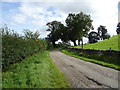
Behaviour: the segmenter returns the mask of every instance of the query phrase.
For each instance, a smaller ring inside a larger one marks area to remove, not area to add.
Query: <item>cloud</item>
[[[66,19],[67,14],[65,14],[65,13],[53,8],[51,5],[47,6],[48,7],[44,6],[46,7],[40,7],[43,6],[40,2],[39,4],[37,3],[29,3],[23,2],[19,8],[20,13],[18,14],[21,14],[31,19],[31,23],[33,24],[40,25],[47,25],[45,24],[54,20],[60,21],[64,23],[65,17]]]
[[[40,14],[44,13],[45,9],[41,7],[36,5],[35,7],[35,5],[31,3],[28,3],[24,2],[26,3],[21,3],[21,6],[19,8],[20,12],[28,16],[32,16],[34,14],[39,14],[42,13]]]
[[[71,13],[78,13],[82,11],[85,13],[90,14],[92,19],[93,19],[93,24],[96,31],[99,25],[105,25],[107,28],[109,33],[112,35],[116,34],[115,29],[116,29],[118,14],[118,1],[116,0],[64,0],[66,1],[62,0],[10,0],[12,2],[20,2],[20,5],[17,10],[20,11],[16,13],[15,16],[13,16],[14,23],[30,25],[34,25],[39,26],[38,29],[39,27],[42,31],[42,35],[46,35],[46,31],[45,29],[47,28],[46,23],[55,20],[60,21],[65,24],[65,20],[68,14]],[[9,0],[4,0],[2,1],[5,2],[9,2]],[[33,30],[35,30],[34,28]]]
[[[19,24],[25,24],[26,16],[22,14],[16,14],[13,18],[14,21]]]
[[[37,4],[39,3],[31,3],[25,2],[21,3],[21,4],[18,10],[19,10],[18,14],[17,12],[15,16],[13,16],[13,18],[15,22],[15,23],[22,24],[26,24],[27,26],[30,25],[34,25],[39,27],[36,27],[40,30],[41,36],[42,38],[46,36],[48,36],[46,35],[50,33],[48,32],[46,32],[47,27],[46,25],[47,23],[52,21],[55,20],[65,23],[64,21],[67,16],[67,14],[65,14],[65,13],[58,10],[54,8],[50,5],[46,7],[45,5],[45,7],[41,7],[42,5],[41,3]],[[29,29],[32,30],[34,33],[34,30],[37,30],[35,29]]]
[[[90,0],[79,1],[81,0],[64,0],[66,1],[62,0],[1,0],[4,2],[86,2]]]

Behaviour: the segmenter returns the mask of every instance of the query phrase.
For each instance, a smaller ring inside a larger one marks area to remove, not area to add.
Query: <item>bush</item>
[[[41,51],[41,52],[45,50],[47,46],[46,45],[45,40],[36,38],[32,39],[30,38],[26,38],[22,36],[21,36],[13,31],[7,29],[3,29],[2,27],[2,65],[3,69],[11,64],[18,62],[29,56],[30,56],[39,51]]]

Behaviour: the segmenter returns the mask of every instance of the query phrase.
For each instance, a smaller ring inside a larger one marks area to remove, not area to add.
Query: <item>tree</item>
[[[105,40],[105,39],[109,38],[109,33],[108,35],[107,30],[105,26],[100,25],[97,30],[98,30],[98,32],[100,36],[101,40]]]
[[[93,30],[94,29],[92,25],[92,23],[93,19],[92,21],[90,15],[85,14],[81,12],[81,13],[78,14],[78,17],[81,17],[81,19],[79,23],[81,22],[81,26],[79,27],[82,31],[80,34],[80,36],[78,40],[78,46],[79,45],[81,44],[79,42],[82,41],[82,49],[83,47],[83,37],[87,37],[88,36],[88,32],[89,32],[91,28]]]
[[[120,34],[120,21],[117,26],[117,31],[116,29],[117,34]]]
[[[66,22],[68,29],[69,38],[68,36],[69,40],[71,40],[74,44],[75,47],[77,45],[75,41],[76,41],[78,37],[77,32],[78,34],[78,31],[76,27],[77,23],[76,22],[76,15],[72,13],[67,16],[69,17],[67,17],[65,22]]]
[[[68,28],[69,40],[71,40],[74,44],[74,46],[78,45],[76,44],[76,40],[81,41],[82,39],[82,46],[83,44],[83,36],[86,36],[91,28],[92,29],[93,29],[92,22],[90,15],[84,14],[83,12],[76,14],[73,13],[69,14],[67,18],[66,17],[66,21],[65,21]]]
[[[64,43],[68,43],[69,41],[69,33],[68,35],[69,32],[67,27],[66,26],[62,26],[60,38]]]
[[[55,40],[56,42],[59,38],[60,40],[61,35],[61,31],[63,26],[64,26],[61,22],[55,21],[51,21],[53,22],[50,22],[46,24],[48,27],[47,31],[50,31],[50,34],[48,35],[49,41],[51,41],[53,45],[54,47],[55,45]]]
[[[39,31],[38,30],[34,33],[28,29],[22,29],[25,31],[23,31],[26,39],[38,39],[40,35]]]
[[[89,42],[90,43],[94,43],[98,42],[99,39],[100,41],[100,36],[97,32],[91,31],[93,32],[90,32],[88,36]]]

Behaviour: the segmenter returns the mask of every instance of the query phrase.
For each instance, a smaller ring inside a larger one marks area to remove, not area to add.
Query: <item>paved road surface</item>
[[[118,88],[118,72],[119,71],[108,68],[92,63],[81,60],[64,54],[58,50],[54,50],[50,52],[50,55],[53,60],[57,66],[59,70],[65,74],[66,78],[70,79],[71,85],[73,88]]]

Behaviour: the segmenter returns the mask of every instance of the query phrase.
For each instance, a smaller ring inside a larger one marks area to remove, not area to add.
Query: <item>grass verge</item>
[[[40,53],[40,52],[32,56],[27,58],[21,62],[19,63],[13,64],[12,67],[11,65],[7,71],[2,73],[2,88],[69,88],[70,86],[68,82],[64,76],[63,73],[59,72],[59,71],[51,59],[49,55],[49,51],[44,51],[46,52]]]
[[[112,68],[118,70],[120,70],[120,66],[112,64],[107,63],[102,61],[97,60],[84,57],[81,56],[77,53],[76,52],[65,49],[63,49],[60,51],[70,56],[74,57],[87,61],[101,65],[107,67]]]

